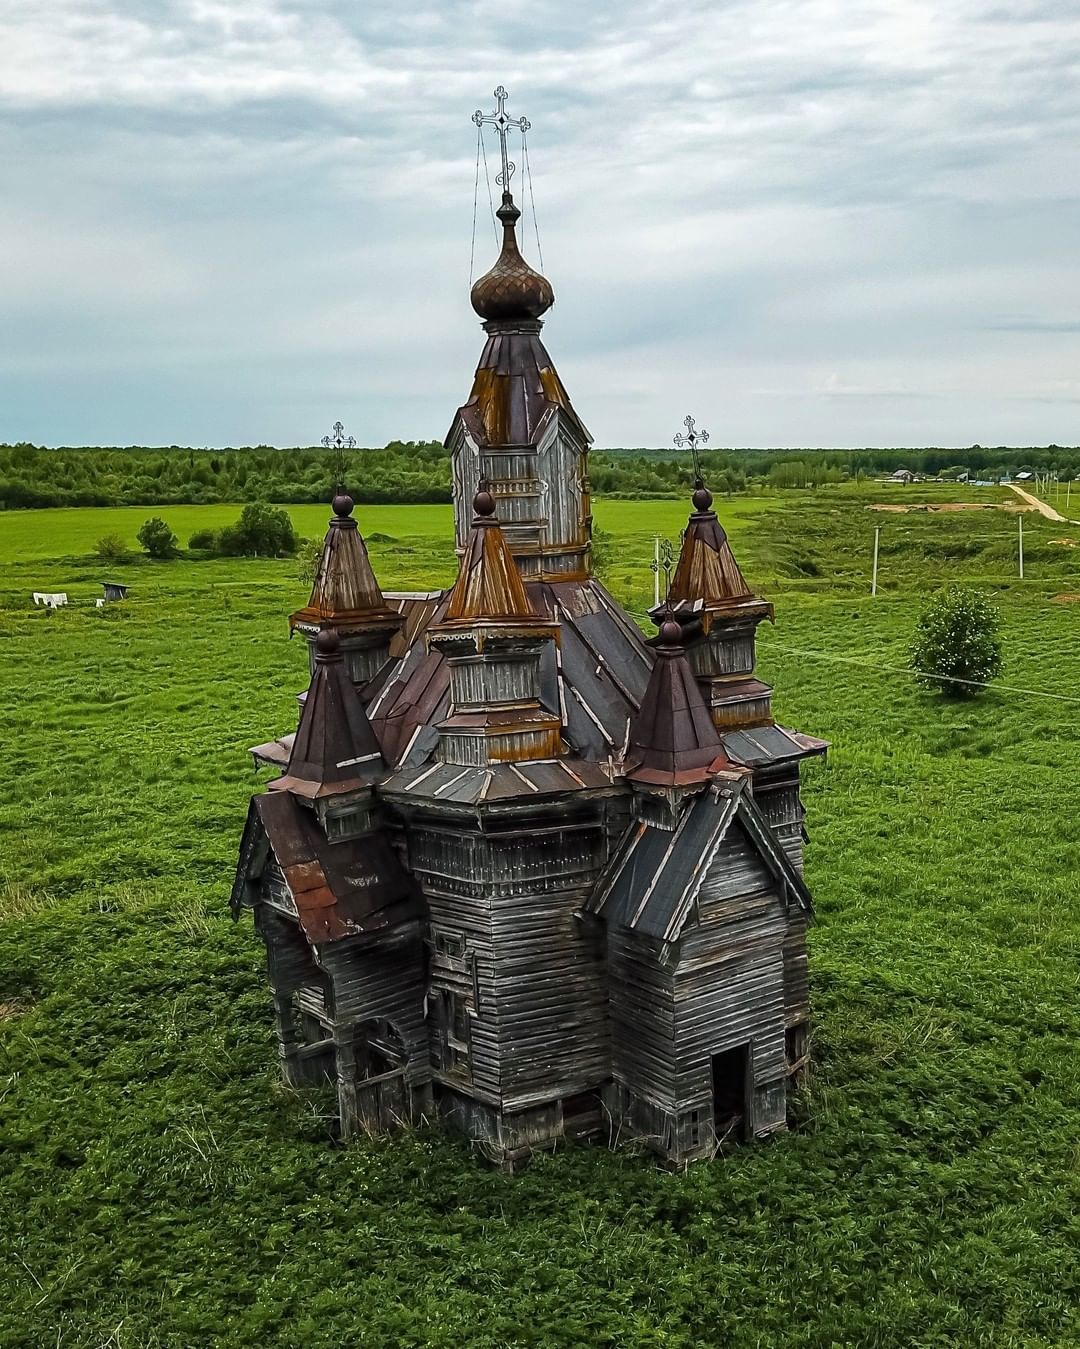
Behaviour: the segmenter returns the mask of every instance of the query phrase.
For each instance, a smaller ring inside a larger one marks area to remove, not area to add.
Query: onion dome
[[[521,214],[508,191],[504,191],[501,205],[496,214],[503,225],[504,236],[502,250],[494,267],[474,283],[471,293],[471,303],[476,313],[484,320],[536,320],[550,308],[554,301],[553,289],[547,279],[528,265],[519,252],[516,237],[516,224]]]

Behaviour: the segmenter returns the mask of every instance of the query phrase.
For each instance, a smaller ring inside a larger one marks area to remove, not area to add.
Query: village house
[[[343,1135],[428,1117],[460,1131],[506,1168],[565,1137],[640,1138],[670,1165],[713,1156],[722,1144],[784,1129],[791,1085],[806,1063],[809,1009],[806,933],[813,905],[803,875],[802,762],[825,751],[825,742],[775,724],[769,687],[754,675],[756,630],[773,609],[747,585],[705,485],[699,480],[672,583],[648,640],[591,571],[590,440],[540,336],[553,288],[521,257],[515,231],[520,214],[508,189],[499,208],[503,251],[470,294],[486,335],[470,393],[449,427],[459,573],[446,592],[384,594],[373,571],[349,496],[338,493],[309,603],[289,621],[309,644],[311,678],[297,728],[253,750],[280,773],[251,803],[231,899],[234,916],[249,908],[266,949],[283,1074],[291,1084],[335,1083]]]

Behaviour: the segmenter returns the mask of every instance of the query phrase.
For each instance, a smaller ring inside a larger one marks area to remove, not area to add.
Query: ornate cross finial
[[[343,491],[345,483],[345,451],[356,448],[356,439],[352,436],[346,436],[343,423],[339,420],[333,424],[332,434],[323,437],[321,442],[325,448],[336,450],[338,474],[338,488]]]
[[[703,481],[697,447],[707,445],[709,438],[709,433],[705,430],[697,431],[695,418],[688,414],[683,421],[688,431],[676,434],[673,443],[680,448],[689,447],[692,455],[696,483],[703,485]]]
[[[507,132],[510,127],[516,127],[524,135],[531,125],[524,116],[517,119],[510,118],[505,111],[505,104],[508,94],[501,84],[493,91],[497,106],[495,112],[484,115],[479,109],[474,112],[472,121],[481,131],[484,124],[491,124],[495,127],[500,140],[502,168],[496,179],[497,184],[508,192],[511,178],[516,168],[515,164],[508,159],[507,146]]]

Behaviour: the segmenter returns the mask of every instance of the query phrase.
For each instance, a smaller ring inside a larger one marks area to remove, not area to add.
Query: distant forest
[[[284,503],[323,502],[332,494],[338,477],[338,456],[323,448],[278,449],[264,446],[209,450],[178,447],[44,447],[0,444],[0,509],[37,507],[231,503],[259,500]],[[884,474],[903,467],[923,475],[993,479],[1027,469],[1073,479],[1080,477],[1080,447],[987,448],[976,445],[968,448],[813,450],[769,449],[712,450],[702,456],[705,477],[714,491],[731,493],[764,483],[777,488],[800,487]],[[393,442],[381,449],[355,449],[345,454],[345,484],[360,503],[427,503],[451,501],[450,459],[439,442]],[[676,497],[687,493],[693,473],[688,455],[667,448],[594,451],[590,457],[590,477],[596,495],[626,498]]]

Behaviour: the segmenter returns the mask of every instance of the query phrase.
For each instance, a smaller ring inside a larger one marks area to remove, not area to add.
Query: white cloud
[[[661,443],[691,404],[719,442],[808,444],[1071,440],[1080,339],[1080,286],[1074,265],[1080,174],[1080,91],[1070,74],[1080,56],[1080,18],[1066,4],[841,0],[630,0],[618,6],[447,3],[388,7],[240,0],[179,0],[155,7],[124,0],[0,0],[0,140],[8,205],[0,216],[0,438],[225,442],[308,440],[329,416],[343,415],[365,441],[441,433],[468,386],[480,336],[467,302],[475,139],[468,117],[501,79],[533,124],[530,142],[546,267],[559,297],[546,340],[599,443]],[[489,264],[494,250],[482,184],[475,270]],[[522,245],[535,255],[529,218]]]

